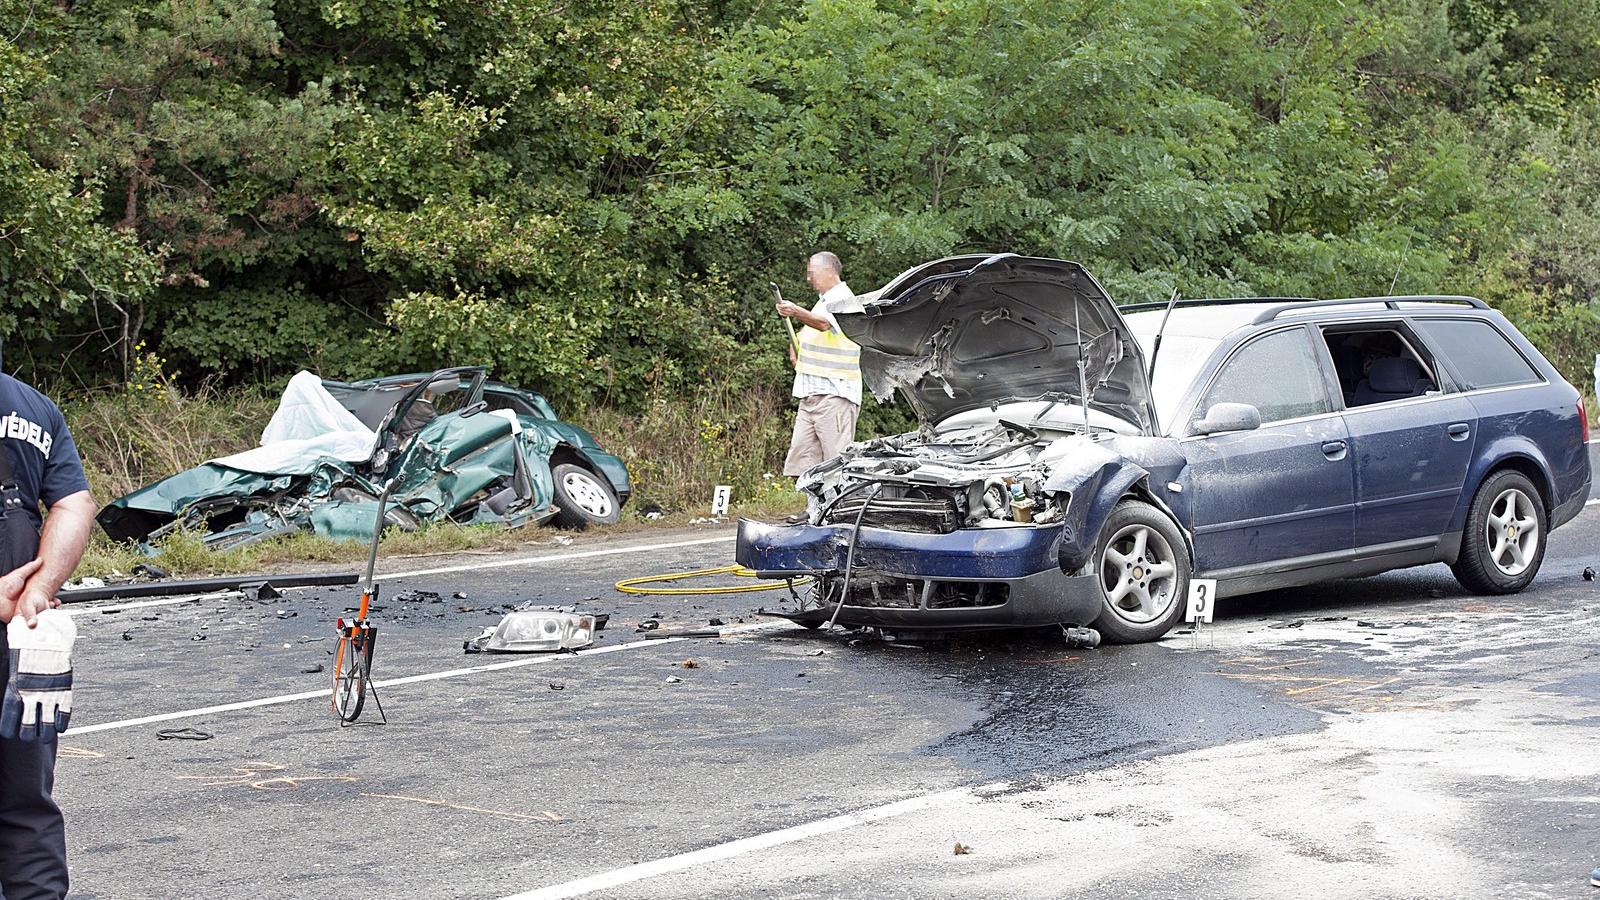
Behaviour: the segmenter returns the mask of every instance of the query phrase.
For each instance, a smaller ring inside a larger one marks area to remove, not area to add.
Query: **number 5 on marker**
[[[1216,581],[1211,579],[1190,579],[1188,587],[1188,603],[1185,621],[1194,622],[1211,623],[1213,619]]]

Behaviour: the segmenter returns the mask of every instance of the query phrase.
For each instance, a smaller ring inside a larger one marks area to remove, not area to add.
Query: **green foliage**
[[[37,379],[126,382],[145,343],[189,386],[211,378],[256,383],[307,365],[343,377],[475,362],[548,393],[567,409],[599,404],[647,421],[660,397],[781,389],[789,375],[765,283],[803,298],[802,261],[815,248],[840,252],[852,285],[866,291],[909,265],[952,252],[1002,249],[1082,260],[1122,302],[1186,295],[1465,291],[1501,304],[1574,377],[1596,342],[1600,197],[1600,4],[1596,0],[1363,2],[1186,0],[790,0],[765,4],[675,0],[570,4],[546,0],[87,0],[66,6],[0,0],[0,21],[24,23],[0,52],[0,330],[26,350],[11,357]],[[868,404],[864,428],[903,426],[904,410]]]
[[[133,241],[98,221],[97,179],[77,177],[74,170],[31,155],[28,144],[42,115],[37,98],[54,86],[52,64],[61,54],[48,38],[60,18],[53,9],[39,9],[24,0],[0,0],[0,16],[9,40],[0,40],[0,295],[0,334],[23,338],[11,344],[15,361],[20,347],[26,367],[50,372],[59,360],[35,349],[32,343],[50,337],[75,316],[89,311],[125,309],[150,292],[155,268]]]

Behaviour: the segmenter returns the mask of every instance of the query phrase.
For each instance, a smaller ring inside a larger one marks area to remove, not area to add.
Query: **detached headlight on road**
[[[497,626],[487,630],[476,639],[466,642],[465,649],[469,652],[544,652],[581,649],[593,643],[596,626],[596,616],[555,609],[525,609],[508,612]]]

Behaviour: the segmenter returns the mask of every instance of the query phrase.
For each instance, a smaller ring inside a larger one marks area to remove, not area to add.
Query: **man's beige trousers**
[[[860,409],[858,405],[836,395],[815,394],[802,399],[799,405],[791,443],[784,467],[785,476],[798,476],[815,465],[839,455],[843,448],[854,440],[856,424]]]

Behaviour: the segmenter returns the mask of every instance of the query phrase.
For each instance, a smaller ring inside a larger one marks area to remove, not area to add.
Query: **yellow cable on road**
[[[723,567],[639,577],[616,582],[615,589],[622,593],[642,595],[684,595],[725,594],[771,590],[784,588],[791,582],[771,581],[750,585],[732,585],[701,588],[671,587],[640,587],[642,585],[718,575],[731,575],[739,577],[756,578],[758,573],[750,569],[737,565]],[[809,582],[809,577],[793,579],[794,585]]]

